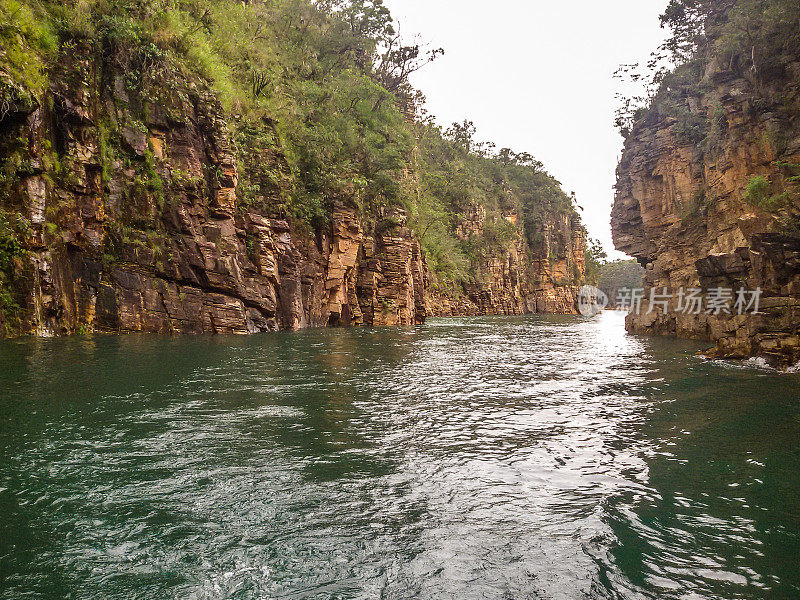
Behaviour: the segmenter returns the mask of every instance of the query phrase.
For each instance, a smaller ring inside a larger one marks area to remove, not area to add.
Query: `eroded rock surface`
[[[459,291],[431,289],[429,296],[430,313],[437,316],[468,315],[518,315],[535,313],[576,314],[579,283],[585,274],[585,231],[577,219],[566,214],[553,214],[545,223],[534,248],[526,239],[515,212],[504,216],[514,227],[515,241],[507,251],[480,258],[474,266],[474,283]],[[484,226],[485,213],[478,207],[467,212],[455,231],[464,239],[481,234]]]
[[[84,330],[113,331],[241,333],[331,325],[408,325],[425,321],[425,268],[419,244],[401,211],[388,209],[364,216],[344,199],[334,206],[329,227],[313,232],[272,211],[278,190],[262,190],[259,209],[242,206],[240,172],[257,162],[268,163],[276,173],[286,169],[279,147],[237,148],[222,109],[214,96],[186,84],[156,102],[142,104],[130,98],[120,75],[99,74],[87,51],[77,50],[62,66],[63,73],[54,75],[53,107],[28,106],[5,115],[0,133],[3,155],[20,154],[30,167],[14,190],[19,212],[31,220],[26,257],[16,259],[14,294],[20,310],[12,330],[49,336]],[[60,165],[54,164],[57,147]]]
[[[26,221],[25,254],[15,257],[4,302],[15,309],[0,311],[0,330],[5,334],[61,335],[78,332],[239,333],[345,325],[410,325],[422,323],[428,315],[518,314],[536,312],[575,313],[576,281],[583,276],[585,233],[576,218],[557,213],[543,221],[542,242],[531,248],[512,214],[506,217],[516,227],[518,238],[510,249],[488,255],[474,266],[474,284],[454,294],[428,291],[430,277],[418,239],[402,209],[385,206],[363,209],[354,198],[327,199],[327,223],[312,227],[287,209],[291,175],[273,121],[233,128],[217,99],[201,83],[170,73],[156,89],[132,91],[122,72],[98,59],[90,44],[76,43],[50,76],[52,83],[45,102],[10,105],[0,124],[0,159],[13,161],[18,179],[3,188],[4,207]],[[462,240],[482,230],[485,215],[476,207],[457,227]]]
[[[800,239],[797,176],[800,172],[800,65],[794,56],[775,59],[770,72],[754,73],[747,69],[711,61],[697,90],[687,90],[676,112],[655,105],[635,126],[627,141],[617,173],[617,192],[612,214],[612,227],[616,248],[637,258],[645,267],[645,306],[653,289],[660,293],[665,287],[675,295],[666,314],[661,309],[629,315],[627,323],[630,331],[707,339],[716,343],[711,356],[741,358],[760,355],[776,366],[800,361]],[[680,288],[732,288],[734,296],[739,289],[764,291],[759,314],[740,314],[731,307],[730,314],[688,313],[679,311],[677,293]],[[704,127],[703,136],[685,134],[687,119]],[[753,194],[753,184],[760,175],[769,186],[759,195]]]

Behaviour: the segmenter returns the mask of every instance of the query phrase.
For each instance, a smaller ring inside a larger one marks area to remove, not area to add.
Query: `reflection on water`
[[[800,377],[705,362],[695,357],[693,343],[626,336],[619,313],[607,313],[597,318],[549,317],[450,319],[411,329],[322,330],[247,337],[164,338],[143,336],[4,341],[0,352],[0,598],[36,598],[768,598],[800,598]]]

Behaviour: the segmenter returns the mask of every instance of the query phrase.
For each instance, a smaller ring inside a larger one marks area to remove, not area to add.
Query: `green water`
[[[105,337],[0,341],[0,598],[107,599],[303,598],[556,599],[591,598],[800,598],[800,377],[698,360],[694,343],[626,336],[619,313],[607,313],[594,320],[577,317],[442,319],[414,329],[338,329],[243,337]]]

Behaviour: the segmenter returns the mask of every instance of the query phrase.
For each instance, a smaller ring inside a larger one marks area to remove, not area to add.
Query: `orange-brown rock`
[[[800,64],[795,57],[777,57],[770,72],[757,74],[712,60],[699,87],[686,90],[676,113],[656,104],[635,125],[627,141],[617,172],[616,198],[612,213],[612,227],[616,248],[637,258],[646,268],[644,283],[646,299],[654,288],[676,294],[666,314],[659,310],[629,315],[627,325],[632,332],[676,335],[711,340],[716,344],[710,355],[720,357],[764,356],[770,363],[783,365],[800,361],[800,246],[797,172],[800,160]],[[677,311],[677,291],[682,288],[763,290],[762,314],[713,314],[687,314]],[[704,125],[704,139],[681,134],[682,124],[675,114]],[[762,199],[746,192],[755,176],[765,176],[770,188]]]
[[[516,213],[506,214],[506,220],[514,226],[515,240],[509,247],[475,259],[471,263],[471,281],[459,290],[429,288],[429,314],[436,316],[475,315],[516,315],[536,313],[576,314],[578,285],[585,273],[585,232],[577,218],[565,213],[554,213],[545,220],[537,237],[538,243],[531,247],[524,235]],[[463,240],[483,233],[486,213],[478,206],[466,212],[461,223],[457,224],[456,232]]]
[[[14,304],[14,311],[0,310],[1,334],[63,335],[80,331],[180,333],[244,333],[338,325],[414,325],[431,315],[515,314],[536,312],[575,313],[576,284],[583,275],[585,234],[576,218],[564,212],[545,216],[534,248],[527,242],[515,211],[504,216],[517,233],[513,243],[486,252],[472,263],[471,283],[457,294],[427,290],[433,275],[427,271],[421,244],[402,210],[376,198],[360,209],[355,192],[325,199],[325,220],[300,219],[292,210],[293,178],[272,120],[232,125],[216,97],[187,74],[161,74],[170,81],[153,95],[129,88],[124,74],[93,51],[89,41],[76,42],[53,70],[45,103],[10,103],[0,119],[0,159],[19,162],[18,180],[3,188],[3,210],[25,222],[24,254],[15,257],[10,273],[0,276],[4,303]],[[475,203],[456,225],[455,232],[464,240],[483,232],[486,211]],[[409,167],[406,179],[419,176]]]
[[[418,241],[399,210],[381,209],[381,214],[361,214],[344,199],[333,206],[329,225],[313,231],[268,209],[279,203],[263,191],[262,209],[246,208],[241,201],[240,171],[260,162],[285,169],[279,148],[237,148],[222,109],[215,97],[188,84],[175,92],[169,103],[136,108],[118,75],[108,87],[90,85],[99,74],[88,49],[78,46],[56,75],[53,106],[10,107],[0,131],[0,152],[21,151],[30,167],[13,191],[14,208],[31,222],[26,254],[14,266],[14,298],[20,309],[17,322],[8,324],[10,332],[55,335],[79,331],[134,332],[242,333],[332,325],[409,325],[425,321],[424,266]],[[51,147],[59,147],[66,176],[55,178],[51,161]],[[110,152],[104,134],[110,126],[119,131],[120,147]],[[46,213],[59,226],[46,228]],[[365,231],[365,223],[377,223],[373,231]]]

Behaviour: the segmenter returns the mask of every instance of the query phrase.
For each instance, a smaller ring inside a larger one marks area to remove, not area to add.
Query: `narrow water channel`
[[[474,318],[435,320],[423,327],[404,329],[332,329],[242,337],[83,337],[0,341],[0,598],[250,599],[261,598],[564,598],[800,598],[800,377],[698,359],[694,342],[628,337],[619,313],[606,313],[595,319],[576,317]]]

